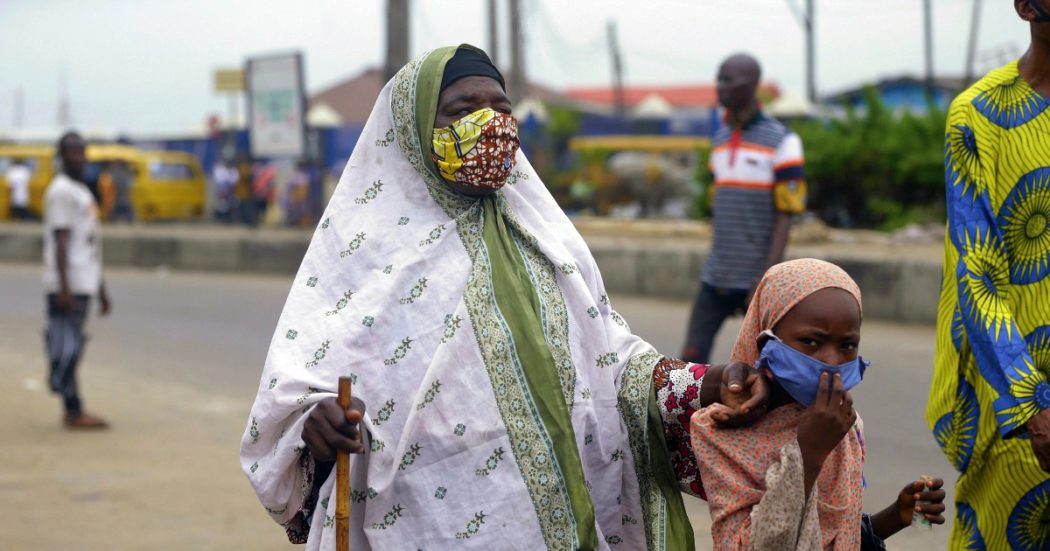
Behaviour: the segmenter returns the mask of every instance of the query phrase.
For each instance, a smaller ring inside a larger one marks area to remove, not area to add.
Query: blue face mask
[[[844,390],[850,390],[861,382],[864,373],[869,364],[860,357],[836,366],[829,365],[803,353],[784,343],[770,331],[766,330],[762,334],[769,337],[762,349],[759,362],[759,368],[768,368],[773,374],[780,385],[799,403],[808,407],[816,398],[822,373],[840,374]]]

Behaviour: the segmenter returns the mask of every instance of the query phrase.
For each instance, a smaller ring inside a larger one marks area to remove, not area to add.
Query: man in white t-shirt
[[[76,371],[85,341],[83,329],[92,296],[97,295],[101,315],[108,315],[110,308],[109,299],[102,279],[101,240],[97,201],[82,180],[86,162],[84,141],[77,133],[66,133],[59,141],[58,148],[62,163],[62,172],[56,175],[47,189],[44,205],[44,281],[47,293],[47,314],[46,345],[50,363],[50,388],[63,397],[65,410],[64,425],[73,429],[105,429],[108,425],[102,418],[85,413],[77,390]]]
[[[11,218],[15,220],[26,220],[30,218],[28,210],[29,198],[29,185],[32,174],[31,170],[22,159],[15,159],[13,163],[8,169],[5,174],[5,178],[10,194],[9,200],[10,214]]]

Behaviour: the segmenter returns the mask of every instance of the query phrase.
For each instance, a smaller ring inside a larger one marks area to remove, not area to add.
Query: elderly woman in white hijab
[[[334,546],[335,477],[330,466],[337,450],[352,451],[350,540],[354,549],[644,549],[694,549],[680,491],[703,494],[687,433],[691,412],[715,400],[735,407],[723,421],[744,422],[762,414],[768,392],[760,377],[739,364],[727,368],[693,365],[663,357],[630,331],[624,319],[612,309],[595,262],[582,239],[518,149],[516,126],[501,75],[481,50],[466,45],[430,51],[406,65],[382,91],[301,266],[276,329],[241,448],[241,463],[263,504],[293,542],[306,542],[311,550]],[[354,379],[354,407],[345,413],[334,398],[340,375]]]

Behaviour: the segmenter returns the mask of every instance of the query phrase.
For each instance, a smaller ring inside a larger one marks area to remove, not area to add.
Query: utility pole
[[[511,101],[520,101],[527,93],[527,88],[524,61],[524,40],[521,15],[521,0],[509,0],[511,66],[510,70],[509,93]]]
[[[814,0],[806,0],[806,7],[804,12],[799,6],[796,0],[787,0],[789,7],[794,14],[805,34],[806,64],[806,96],[811,103],[816,104],[817,100],[816,82],[815,41],[815,9]]]
[[[498,54],[499,47],[498,24],[498,17],[497,0],[488,0],[488,24],[489,42],[488,53],[493,64],[499,67]]]
[[[815,38],[814,34],[815,12],[814,0],[807,0],[806,5],[805,23],[806,41],[806,58],[807,67],[806,71],[807,87],[807,96],[810,102],[815,105],[817,102],[817,95],[815,71],[816,71],[815,52]]]
[[[607,32],[608,44],[612,67],[613,87],[615,102],[616,116],[622,120],[626,116],[626,101],[624,91],[622,58],[618,42],[616,22],[610,19],[607,24]]]
[[[973,82],[975,69],[974,67],[978,37],[979,22],[981,5],[981,0],[973,0],[970,30],[965,72],[964,77],[963,87],[969,86]]]
[[[409,0],[387,0],[387,23],[386,54],[384,70],[384,75],[387,80],[393,77],[400,68],[408,62],[409,54]]]
[[[925,90],[928,103],[933,101],[934,91],[933,44],[932,15],[932,0],[924,0],[924,33],[925,55]]]

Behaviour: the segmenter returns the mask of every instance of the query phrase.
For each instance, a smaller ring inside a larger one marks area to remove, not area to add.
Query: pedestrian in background
[[[231,223],[236,200],[235,194],[239,176],[237,169],[225,161],[219,161],[214,165],[212,177],[215,201],[213,211],[216,220],[227,223]]]
[[[113,193],[113,209],[108,219],[115,221],[132,222],[134,217],[131,199],[131,192],[134,174],[124,160],[116,160],[110,166],[109,170]]]
[[[781,261],[787,242],[791,215],[803,212],[806,198],[802,144],[800,138],[784,125],[763,112],[756,95],[761,76],[761,69],[757,60],[747,54],[736,54],[725,60],[719,68],[717,79],[717,91],[720,104],[726,109],[726,124],[715,133],[709,164],[713,177],[713,242],[701,279],[701,287],[692,312],[682,359],[698,363],[708,363],[714,338],[726,317],[745,310],[758,282],[767,269]]]
[[[949,546],[953,549],[1050,549],[1050,293],[1050,0],[1014,0],[1015,11],[1030,28],[1031,46],[1020,59],[992,71],[954,100],[948,113],[945,150],[947,226],[934,372],[926,416],[937,442],[960,474],[954,492],[956,515]]]
[[[267,213],[275,192],[276,177],[277,173],[276,169],[271,163],[259,163],[254,168],[251,189],[252,215],[251,226],[256,226],[264,222]]]
[[[9,201],[10,217],[15,220],[27,220],[31,218],[28,210],[29,198],[29,184],[32,174],[31,170],[23,159],[15,159],[4,175],[10,194]]]
[[[297,165],[289,180],[284,193],[284,206],[287,224],[291,226],[307,226],[311,223],[309,209],[310,176],[309,165],[306,161],[300,161]]]
[[[112,163],[101,163],[96,183],[97,187],[97,197],[101,220],[110,220],[113,213],[115,202],[115,191],[112,176]]]
[[[58,143],[58,150],[62,163],[62,171],[54,177],[47,189],[44,205],[44,252],[47,323],[45,338],[50,367],[49,383],[51,390],[62,396],[65,412],[64,425],[71,429],[100,429],[108,426],[105,420],[85,412],[78,390],[76,371],[85,345],[84,327],[92,297],[97,295],[100,315],[107,315],[110,310],[110,302],[102,277],[102,255],[98,205],[88,186],[83,181],[86,162],[85,143],[79,135],[71,132],[62,136]]]
[[[243,154],[239,154],[236,165],[238,177],[234,192],[236,208],[240,223],[251,226],[253,218],[252,212],[253,206],[251,198],[252,180],[252,176],[253,172],[250,160]]]

